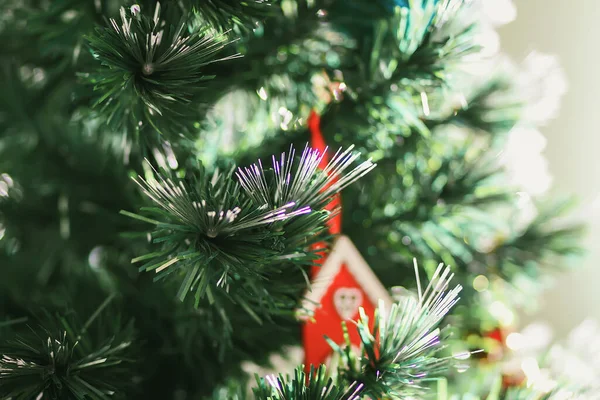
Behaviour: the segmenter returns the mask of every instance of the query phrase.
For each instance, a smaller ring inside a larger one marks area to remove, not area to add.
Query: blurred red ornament
[[[497,328],[484,334],[484,338],[485,337],[495,340],[500,343],[504,345],[505,343],[505,337],[504,333],[501,328]]]
[[[502,377],[502,384],[503,388],[509,388],[522,386],[525,382],[526,381],[526,377],[522,371],[520,372],[522,373],[508,374],[503,374]]]

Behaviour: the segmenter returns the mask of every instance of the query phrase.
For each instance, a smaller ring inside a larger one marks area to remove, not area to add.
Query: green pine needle
[[[241,26],[248,28],[253,28],[256,21],[264,18],[275,12],[276,7],[271,0],[189,0],[193,7],[199,14],[202,18],[207,20],[216,28],[222,31],[229,29],[234,25]]]
[[[199,117],[200,94],[213,77],[206,74],[203,69],[209,64],[224,60],[216,55],[228,44],[225,36],[205,27],[190,29],[184,17],[176,26],[161,19],[161,3],[157,3],[153,17],[145,16],[144,10],[128,12],[121,7],[120,22],[110,19],[111,27],[97,28],[95,34],[86,37],[94,57],[103,65],[96,73],[82,75],[86,81],[94,85],[94,90],[100,92],[96,104],[109,123],[116,127],[125,127],[136,133],[148,125],[164,135],[177,135],[188,132]]]
[[[280,375],[277,377],[273,376],[269,376],[264,379],[257,378],[258,387],[253,389],[256,400],[358,400],[362,398],[362,384],[354,383],[347,388],[334,385],[334,380],[326,375],[326,366],[322,365],[316,371],[312,365],[308,377],[301,366],[296,369],[293,377]]]
[[[511,79],[512,77],[497,75],[485,82],[485,84],[479,87],[471,94],[467,100],[467,104],[456,110],[455,116],[451,118],[449,122],[466,126],[480,133],[500,135],[502,139],[504,134],[508,133],[522,118],[524,103],[522,96],[518,91]]]

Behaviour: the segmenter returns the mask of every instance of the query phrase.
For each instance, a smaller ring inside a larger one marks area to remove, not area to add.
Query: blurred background
[[[515,60],[522,60],[533,50],[557,56],[566,78],[568,87],[557,116],[541,130],[547,141],[543,152],[548,162],[548,172],[554,178],[550,193],[573,194],[579,199],[578,216],[588,224],[588,232],[584,241],[588,252],[585,258],[583,268],[561,274],[554,287],[546,292],[542,300],[541,308],[537,314],[524,318],[523,324],[533,320],[549,322],[557,337],[563,337],[588,316],[600,321],[600,269],[598,262],[600,255],[600,160],[598,153],[600,146],[600,101],[598,97],[600,90],[600,54],[597,41],[600,36],[600,0],[557,1],[537,0],[515,0],[518,13],[516,20],[500,28],[500,37],[503,49]]]

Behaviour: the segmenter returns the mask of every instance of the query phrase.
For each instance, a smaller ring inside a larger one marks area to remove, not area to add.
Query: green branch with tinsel
[[[176,275],[182,279],[177,297],[183,301],[190,292],[194,293],[196,307],[205,296],[211,303],[215,303],[217,292],[244,308],[259,321],[262,315],[281,312],[291,312],[296,305],[294,300],[309,282],[304,270],[316,262],[316,250],[308,250],[322,239],[330,213],[325,207],[337,193],[372,170],[376,166],[369,160],[351,168],[360,155],[350,149],[336,152],[323,171],[318,167],[326,154],[306,147],[298,160],[293,148],[288,152],[272,158],[272,168],[265,169],[261,161],[249,167],[207,173],[200,165],[196,171],[187,171],[184,179],[153,172],[146,178],[139,177],[136,181],[155,206],[141,209],[144,215],[123,211],[123,214],[156,226],[150,235],[152,243],[161,246],[159,250],[134,258],[132,262],[144,262],[139,271],[154,272],[156,281]],[[285,284],[276,277],[285,276],[286,270],[301,270],[305,277],[299,286]]]

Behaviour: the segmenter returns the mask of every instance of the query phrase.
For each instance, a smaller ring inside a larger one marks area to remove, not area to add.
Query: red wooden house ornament
[[[338,344],[344,344],[343,332],[341,327],[342,321],[357,320],[360,306],[364,309],[371,322],[373,322],[374,312],[380,299],[386,304],[391,305],[392,300],[385,288],[381,283],[348,237],[344,236],[339,236],[326,260],[312,281],[311,290],[306,294],[303,307],[311,312],[312,317],[305,322],[303,328],[303,342],[305,354],[305,365],[308,370],[312,364],[315,368],[322,364],[327,364],[332,352],[331,348],[325,339],[325,335]],[[359,348],[361,343],[357,330],[349,329],[349,336],[352,347]]]
[[[303,345],[305,353],[305,367],[308,371],[311,365],[317,367],[321,364],[328,364],[333,351],[325,339],[325,335],[338,344],[344,344],[342,321],[358,320],[359,307],[362,307],[372,324],[374,317],[374,312],[380,299],[386,304],[392,304],[391,296],[373,272],[349,238],[342,235],[335,240],[330,253],[320,260],[321,267],[313,267],[311,288],[306,294],[302,309],[309,312],[310,317],[305,320],[303,327]],[[319,116],[313,112],[310,117],[308,123],[312,138],[312,146],[325,152],[325,145],[320,131]],[[330,222],[329,227],[332,234],[341,233],[341,213],[338,212]],[[358,349],[361,343],[357,330],[349,329],[349,337],[352,348]],[[338,208],[340,203],[339,196],[336,197],[328,209]]]

